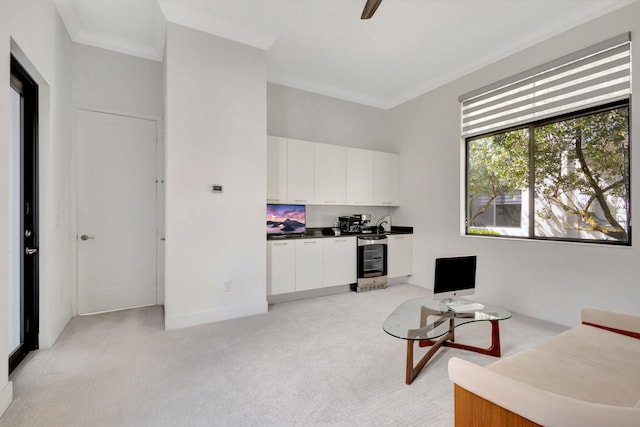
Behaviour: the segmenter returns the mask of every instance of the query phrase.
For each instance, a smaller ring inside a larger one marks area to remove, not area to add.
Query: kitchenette
[[[267,143],[267,295],[269,303],[274,303],[342,292],[355,291],[359,292],[386,288],[389,284],[405,282],[412,273],[413,261],[413,227],[392,225],[392,214],[399,205],[399,158],[397,154],[269,136]],[[352,210],[368,213],[347,214]]]

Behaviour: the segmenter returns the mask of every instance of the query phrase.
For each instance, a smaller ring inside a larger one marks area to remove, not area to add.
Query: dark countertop
[[[335,235],[332,228],[329,227],[325,228],[320,227],[318,228],[307,228],[305,235],[291,235],[267,236],[267,240],[285,240],[301,239],[320,238],[324,238],[368,236],[379,235],[375,233],[343,233],[339,236]],[[390,235],[409,234],[413,234],[413,227],[397,226],[391,226],[391,230],[389,232],[381,233],[380,234]]]

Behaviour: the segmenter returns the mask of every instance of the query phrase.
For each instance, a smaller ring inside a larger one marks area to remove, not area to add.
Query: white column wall
[[[457,100],[459,95],[628,31],[632,31],[634,63],[640,58],[640,45],[636,39],[640,33],[640,3],[635,3],[527,49],[395,108],[391,112],[393,134],[397,137],[401,158],[401,187],[404,193],[402,206],[394,213],[394,220],[414,225],[414,283],[431,289],[433,281],[433,263],[435,257],[463,254],[478,254],[477,298],[488,303],[494,303],[525,314],[569,325],[578,324],[581,306],[592,306],[635,313],[640,313],[640,268],[638,243],[631,247],[615,247],[604,245],[514,240],[477,237],[463,237],[461,219],[464,206],[464,143],[460,138],[460,106]],[[632,147],[632,207],[635,211],[640,204],[640,151],[637,146],[640,115],[637,98],[633,98],[631,111]],[[640,67],[633,67],[633,81],[640,81]]]
[[[40,319],[40,347],[47,347],[53,344],[71,317],[70,293],[71,273],[73,266],[70,190],[71,184],[69,115],[70,109],[70,39],[53,3],[49,0],[5,0],[0,15],[0,81],[6,82],[0,86],[0,177],[0,218],[0,273],[0,307],[6,307],[0,311],[6,314],[7,300],[8,255],[7,234],[9,121],[9,89],[10,53],[12,48],[24,65],[40,86],[39,136],[40,152]],[[0,371],[0,414],[4,411],[11,401],[12,393],[6,367]],[[7,356],[7,318],[4,314],[0,319],[0,354]]]
[[[166,54],[166,264],[165,327],[171,329],[266,312],[266,249],[264,229],[266,186],[266,55],[263,51],[170,23],[167,29]],[[216,195],[211,189],[212,184],[223,185],[224,192]],[[231,292],[224,292],[224,281],[231,281]]]

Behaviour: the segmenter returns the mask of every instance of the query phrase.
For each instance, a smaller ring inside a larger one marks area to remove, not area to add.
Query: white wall
[[[263,51],[170,23],[167,32],[165,59],[166,63],[166,265],[165,326],[170,329],[258,313],[266,312],[266,247],[264,231],[264,219],[266,192],[266,55]],[[224,185],[223,194],[212,194],[211,184]],[[224,281],[231,281],[232,292],[223,292]]]
[[[72,86],[72,102],[76,104],[117,110],[123,112],[161,117],[164,113],[164,94],[163,77],[164,71],[162,63],[76,43],[72,43],[73,49]]]
[[[636,3],[530,48],[393,109],[391,113],[393,133],[398,139],[401,156],[401,186],[404,192],[402,207],[397,210],[393,219],[414,225],[414,283],[432,288],[434,257],[461,254],[478,254],[477,298],[484,301],[496,303],[518,312],[568,325],[579,323],[579,311],[582,306],[594,306],[634,313],[640,312],[640,268],[638,243],[630,247],[498,239],[475,237],[461,237],[461,210],[463,206],[464,183],[462,174],[464,150],[460,135],[460,107],[457,100],[459,95],[628,31],[632,31],[633,39],[640,34],[640,4]],[[640,206],[640,150],[634,148],[639,139],[633,131],[639,129],[640,109],[634,97],[632,104],[632,206]],[[640,45],[637,41],[633,43],[633,59],[640,58]],[[633,67],[633,80],[640,81],[640,67]]]
[[[70,119],[70,40],[51,0],[10,0],[3,2],[0,18],[0,78],[5,84],[0,85],[0,141],[0,198],[0,224],[7,224],[8,184],[7,168],[9,140],[8,122],[9,118],[9,82],[11,38],[15,52],[40,86],[39,136],[40,192],[40,347],[51,346],[71,317],[71,282],[73,234],[70,219],[71,208],[70,197],[71,176],[69,123]],[[6,313],[7,295],[7,226],[0,228],[0,307],[5,307],[1,312]],[[8,381],[6,364],[0,374],[0,412],[4,412],[11,399],[11,385]],[[7,356],[7,316],[0,316],[0,354]]]
[[[395,152],[396,146],[393,139],[389,133],[389,118],[388,111],[284,86],[268,83],[267,88],[267,133],[271,135],[337,145],[383,151]]]

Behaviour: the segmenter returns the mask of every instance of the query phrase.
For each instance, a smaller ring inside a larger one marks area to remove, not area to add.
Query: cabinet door
[[[357,280],[357,249],[355,237],[339,237],[324,239],[324,286],[334,286],[355,283]]]
[[[315,143],[314,146],[314,200],[315,204],[328,205],[345,205],[345,199],[346,147]]]
[[[346,205],[373,205],[373,173],[374,169],[373,162],[373,151],[353,148],[346,148]]]
[[[295,285],[296,291],[306,290],[319,288],[323,286],[323,239],[304,239],[296,241],[296,254]]]
[[[283,203],[287,202],[287,140],[284,138],[269,136],[267,138],[267,201],[273,203]]]
[[[399,205],[399,156],[396,154],[380,152],[374,152],[374,184],[373,188],[374,194],[374,204],[384,206],[395,206]]]
[[[313,202],[314,180],[314,163],[313,159],[314,151],[314,143],[310,142],[290,139],[287,145],[288,150],[287,154],[287,172],[288,170],[287,182],[288,202],[300,204],[309,204]]]
[[[267,295],[273,295],[291,292],[295,291],[295,283],[296,251],[295,242],[269,241],[267,249]]]
[[[388,235],[388,276],[391,277],[407,276],[412,274],[413,258],[413,235]]]

